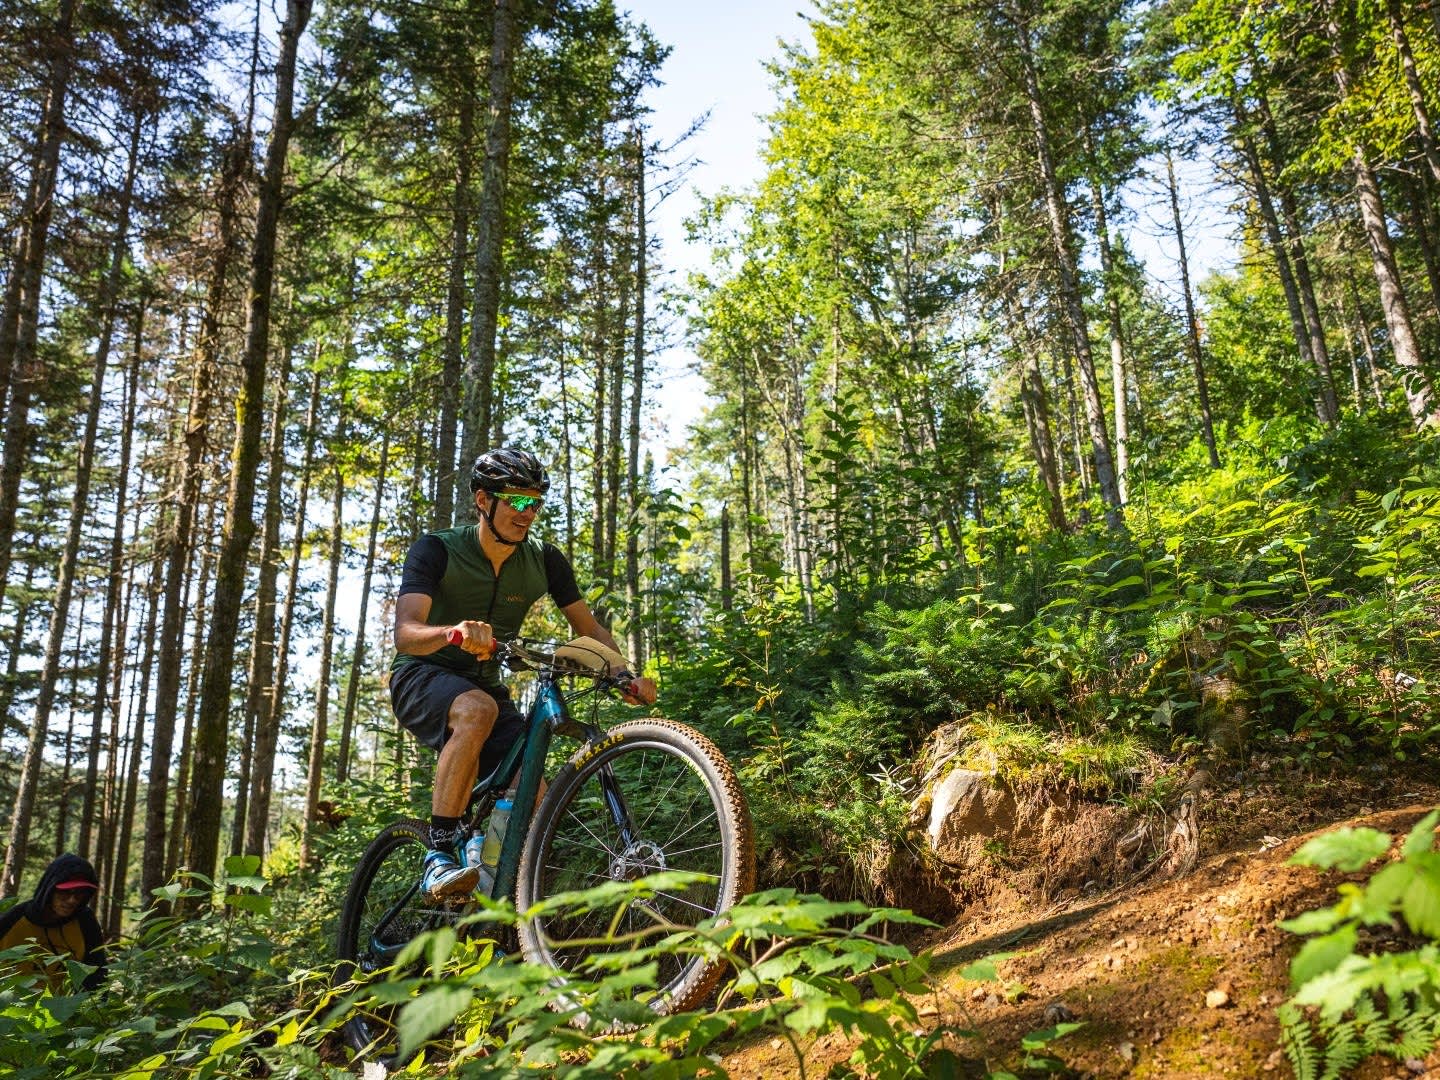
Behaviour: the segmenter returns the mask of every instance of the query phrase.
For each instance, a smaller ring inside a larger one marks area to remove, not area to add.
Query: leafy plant
[[[1290,964],[1293,995],[1277,1012],[1282,1025],[1282,1044],[1300,1080],[1332,1080],[1377,1052],[1401,1059],[1423,1057],[1440,1038],[1440,853],[1433,850],[1440,809],[1421,819],[1407,835],[1395,857],[1363,884],[1345,883],[1339,887],[1340,899],[1333,905],[1311,911],[1279,924],[1296,934],[1312,935]],[[1310,840],[1291,858],[1292,863],[1356,872],[1391,851],[1391,836],[1370,828],[1345,828]],[[1417,948],[1391,952],[1361,952],[1362,930],[1371,927],[1393,928],[1400,922],[1426,942]]]

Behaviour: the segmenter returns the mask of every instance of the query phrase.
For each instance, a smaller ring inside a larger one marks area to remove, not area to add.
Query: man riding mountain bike
[[[479,867],[459,865],[455,852],[460,820],[476,778],[494,770],[523,730],[524,720],[500,679],[500,664],[490,658],[495,641],[516,638],[529,608],[547,592],[565,616],[575,636],[591,637],[619,653],[618,646],[581,597],[570,562],[556,546],[528,537],[551,484],[547,472],[533,452],[507,447],[481,453],[472,467],[471,489],[478,522],[425,534],[410,547],[404,563],[395,616],[395,655],[391,666],[390,695],[396,719],[420,741],[439,753],[434,780],[429,844],[421,887],[433,899],[468,893],[477,887]],[[656,687],[650,679],[633,679],[628,702],[650,704],[656,700]]]

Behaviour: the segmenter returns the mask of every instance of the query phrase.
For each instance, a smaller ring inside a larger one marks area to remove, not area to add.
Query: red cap
[[[98,889],[97,883],[84,879],[74,879],[56,884],[54,888],[58,890],[84,889]]]

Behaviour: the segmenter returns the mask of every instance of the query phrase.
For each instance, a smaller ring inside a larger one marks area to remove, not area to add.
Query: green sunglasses
[[[504,502],[517,513],[523,513],[532,508],[539,508],[543,503],[543,497],[518,494],[495,493],[495,498]]]

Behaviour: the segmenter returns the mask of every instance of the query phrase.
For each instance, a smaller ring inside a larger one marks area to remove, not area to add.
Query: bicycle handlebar
[[[526,666],[545,666],[558,673],[590,676],[602,687],[617,690],[626,695],[632,695],[637,680],[633,673],[624,671],[613,674],[604,674],[557,662],[553,656],[542,660],[527,651],[522,652],[514,650],[506,643],[493,638],[491,651],[478,659],[484,660],[495,659],[504,661],[513,657]],[[464,639],[464,633],[453,626],[447,633],[447,641],[452,645],[459,646]]]
[[[447,633],[447,640],[450,645],[460,646],[464,639],[464,633],[456,627],[452,627]],[[503,644],[497,640],[492,638],[491,649],[488,653],[478,658],[485,660],[498,658],[503,648]]]

